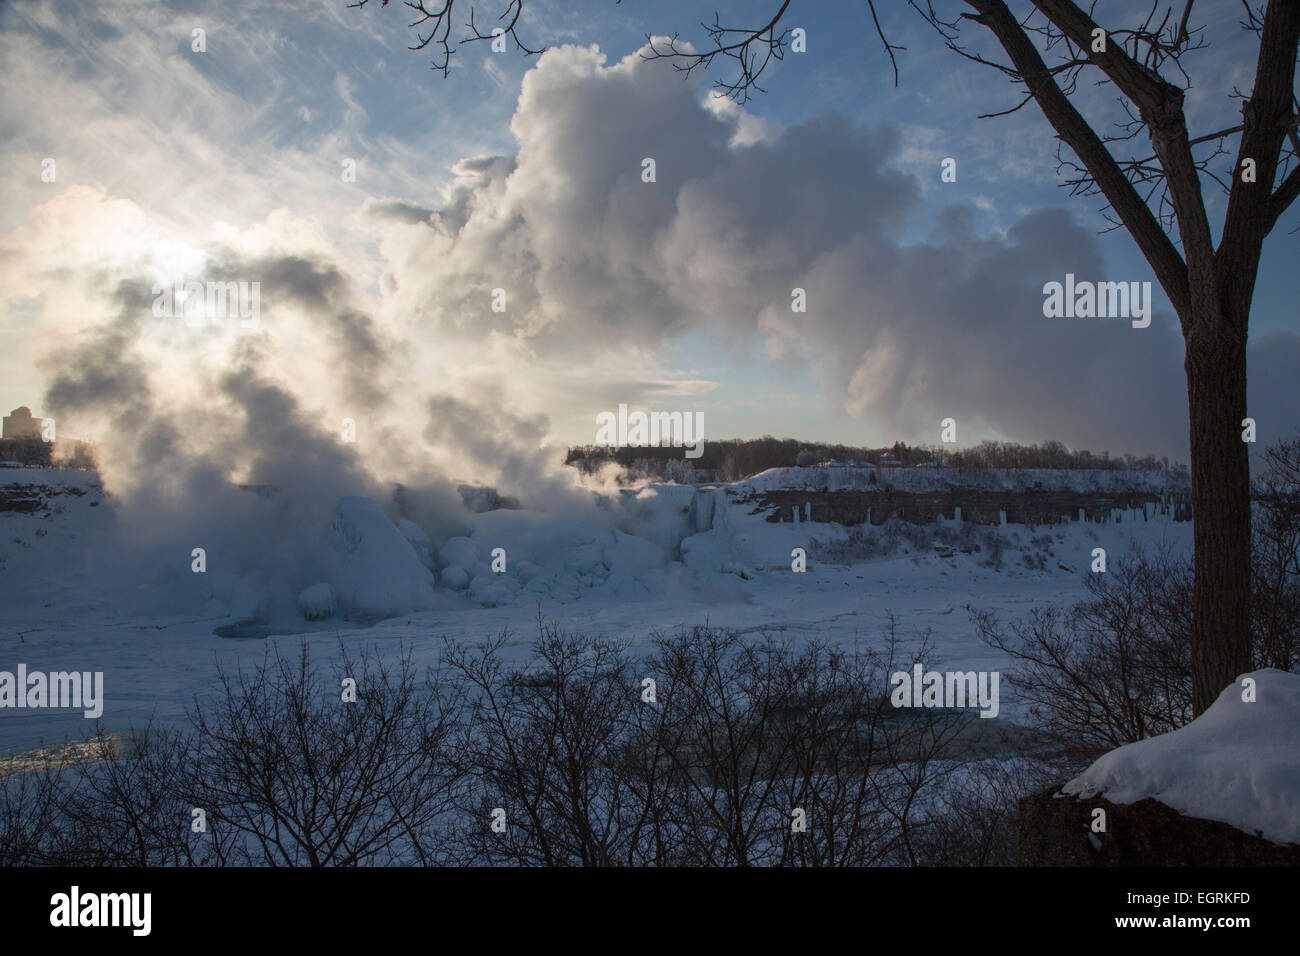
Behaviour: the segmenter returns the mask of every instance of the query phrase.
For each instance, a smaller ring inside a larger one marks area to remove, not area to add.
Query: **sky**
[[[447,77],[430,68],[431,51],[411,52],[410,11],[400,5],[351,9],[341,0],[13,2],[0,9],[0,151],[7,174],[0,183],[0,405],[55,418],[60,434],[101,440],[118,475],[184,459],[190,483],[214,473],[259,482],[286,466],[353,469],[315,441],[351,423],[370,470],[409,479],[442,460],[456,477],[523,482],[546,470],[564,445],[595,442],[597,415],[619,407],[704,413],[706,439],[768,435],[853,444],[938,444],[942,419],[956,420],[958,445],[1001,439],[1187,459],[1187,421],[1181,338],[1171,309],[1130,237],[1106,230],[1099,197],[1073,198],[1059,185],[1053,131],[1031,105],[1004,118],[976,118],[1015,105],[1019,96],[996,72],[953,55],[903,3],[882,4],[883,26],[900,51],[898,87],[862,3],[793,0],[787,24],[806,30],[807,52],[787,54],[743,106],[713,93],[729,64],[687,76],[641,55],[650,34],[702,44],[701,19],[750,26],[763,4],[527,0],[519,31],[540,57],[474,43],[457,48]],[[1263,445],[1300,426],[1296,208],[1267,241],[1251,317],[1250,406]],[[1217,0],[1194,8],[1210,46],[1187,57],[1192,135],[1232,125],[1254,70],[1255,38],[1237,29],[1238,4]],[[1123,319],[1045,318],[1042,286],[1070,274],[1089,281],[1151,282],[1155,309],[1148,329]],[[156,315],[161,282],[258,282],[259,316],[253,329],[227,317]],[[1075,102],[1102,126],[1118,115],[1114,88],[1082,83]],[[1225,198],[1209,183],[1206,203],[1217,230]],[[1099,3],[1095,17],[1105,24],[1131,4]],[[943,159],[955,159],[956,182],[941,180]],[[792,311],[793,289],[804,289],[806,312]],[[643,182],[644,159],[655,160],[655,182]],[[972,28],[972,48],[994,53]]]

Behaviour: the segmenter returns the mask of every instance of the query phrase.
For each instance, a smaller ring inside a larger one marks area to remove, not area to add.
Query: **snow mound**
[[[341,603],[368,614],[398,614],[409,610],[432,607],[434,601],[434,578],[429,569],[424,566],[409,540],[388,518],[378,504],[364,497],[348,496],[339,500],[330,533],[329,578]]]
[[[1084,798],[1100,795],[1114,803],[1127,804],[1151,797],[1187,815],[1227,823],[1247,832],[1257,833],[1274,842],[1300,844],[1300,675],[1274,669],[1263,669],[1244,675],[1223,691],[1213,705],[1197,719],[1175,731],[1118,748],[1104,756],[1061,789]],[[1243,700],[1245,679],[1254,680],[1254,702]]]
[[[337,610],[337,596],[332,586],[326,582],[320,582],[304,589],[297,598],[297,607],[306,620],[321,620],[331,617]]]

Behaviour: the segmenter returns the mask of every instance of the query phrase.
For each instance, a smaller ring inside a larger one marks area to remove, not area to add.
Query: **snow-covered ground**
[[[838,524],[767,522],[751,501],[755,487],[783,487],[771,470],[733,487],[654,485],[606,498],[585,516],[498,509],[465,516],[468,533],[440,539],[366,498],[344,498],[321,528],[312,561],[284,561],[282,574],[225,572],[210,553],[204,574],[193,573],[190,549],[159,550],[147,529],[130,526],[88,473],[20,469],[0,476],[0,494],[18,498],[19,484],[34,487],[41,503],[33,511],[0,510],[0,670],[104,672],[104,728],[119,731],[149,718],[178,719],[194,696],[214,688],[214,663],[260,662],[271,644],[291,648],[304,638],[323,659],[338,655],[339,644],[412,649],[418,660],[434,661],[444,637],[475,642],[509,629],[520,658],[528,653],[539,614],[571,631],[643,643],[652,631],[707,624],[746,631],[878,645],[892,613],[907,647],[929,632],[928,668],[1001,671],[1007,658],[979,641],[969,611],[989,608],[1004,616],[1019,616],[1038,604],[1080,600],[1093,548],[1104,547],[1113,560],[1133,543],[1190,549],[1190,523],[1132,521],[991,529],[1006,545],[1000,570],[986,564],[987,554],[900,549],[888,557],[840,565],[821,560],[813,539],[826,542],[846,534]],[[0,708],[0,752],[20,751],[84,736],[93,724],[74,711]],[[1021,711],[1004,686],[999,720],[1015,720]],[[1021,549],[1048,556],[1044,570],[1031,569],[1021,561]],[[807,572],[791,571],[794,548],[808,551]],[[1086,488],[1094,478],[1066,479],[1065,486]],[[1008,479],[996,475],[984,479],[1003,489]],[[145,536],[151,547],[135,549],[131,543]]]

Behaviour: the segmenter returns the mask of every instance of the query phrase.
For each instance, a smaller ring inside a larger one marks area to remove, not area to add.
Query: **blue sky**
[[[937,442],[940,417],[956,417],[961,445],[991,437],[1187,457],[1180,340],[1157,284],[1153,328],[1138,331],[1122,321],[1044,319],[1040,285],[1069,271],[1097,281],[1153,281],[1152,272],[1123,231],[1101,236],[1100,199],[1072,199],[1057,184],[1053,133],[1031,104],[1009,118],[975,119],[1018,100],[998,74],[953,56],[902,2],[881,4],[889,38],[902,46],[898,89],[861,4],[795,0],[787,23],[807,30],[808,52],[787,55],[743,109],[709,98],[727,63],[689,81],[636,57],[649,32],[702,43],[701,18],[749,25],[762,3],[528,2],[520,33],[550,50],[539,60],[474,44],[458,49],[448,79],[431,70],[429,54],[409,51],[408,10],[328,2],[18,3],[0,12],[0,54],[8,73],[0,116],[6,176],[0,208],[0,404],[59,416],[74,434],[111,435],[133,416],[228,403],[220,376],[250,365],[325,422],[349,416],[411,448],[429,440],[428,396],[449,395],[503,424],[502,444],[591,442],[595,415],[624,401],[635,407],[704,411],[709,437],[774,435],[868,444]],[[1264,442],[1297,426],[1293,383],[1300,368],[1294,211],[1267,242],[1252,315],[1252,403]],[[184,274],[263,281],[266,321],[257,337],[183,333],[140,316],[138,284]],[[1232,87],[1250,84],[1254,38],[1238,30],[1235,2],[1196,4],[1212,46],[1192,56],[1187,110],[1193,135],[1236,122]],[[1104,124],[1116,114],[1114,88],[1083,85],[1077,103]],[[659,181],[639,182],[639,156],[657,157]],[[808,290],[808,314],[789,312],[792,287]],[[504,315],[487,309],[492,288],[509,293]],[[957,159],[957,182],[940,182],[942,158]],[[1216,224],[1225,202],[1212,186],[1206,200]],[[57,181],[40,179],[44,158],[57,161]],[[1100,3],[1101,23],[1131,4]],[[356,182],[340,179],[344,159],[357,161]],[[192,50],[193,29],[205,29],[206,51]]]

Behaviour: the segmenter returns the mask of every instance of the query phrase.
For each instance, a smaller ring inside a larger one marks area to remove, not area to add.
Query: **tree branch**
[[[1103,143],[1056,83],[1035,46],[1003,0],[965,0],[979,15],[973,19],[990,29],[1011,59],[1024,82],[1058,135],[1077,155],[1139,246],[1180,317],[1190,314],[1190,295],[1186,267],[1178,251]]]
[[[1262,242],[1281,214],[1295,198],[1295,172],[1288,176],[1276,193],[1270,195],[1277,174],[1279,155],[1286,138],[1294,92],[1296,52],[1300,42],[1300,4],[1292,0],[1272,0],[1266,9],[1262,23],[1254,89],[1242,109],[1244,129],[1239,148],[1223,232],[1216,258],[1232,293],[1248,302],[1253,290]],[[1240,172],[1244,160],[1250,158],[1256,162],[1256,182],[1243,182]]]
[[[1103,50],[1090,52],[1090,56],[1123,93],[1136,105],[1142,122],[1149,130],[1152,144],[1164,170],[1189,269],[1194,276],[1213,277],[1214,245],[1204,203],[1197,166],[1191,151],[1183,108],[1183,92],[1152,69],[1133,60],[1118,42],[1105,42]],[[1092,19],[1070,0],[1032,0],[1035,6],[1073,42],[1083,50],[1091,50],[1094,31],[1100,29]],[[1185,329],[1188,316],[1179,310]]]
[[[1272,230],[1281,216],[1286,210],[1300,195],[1300,164],[1290,172],[1270,199],[1265,216],[1265,235]]]

